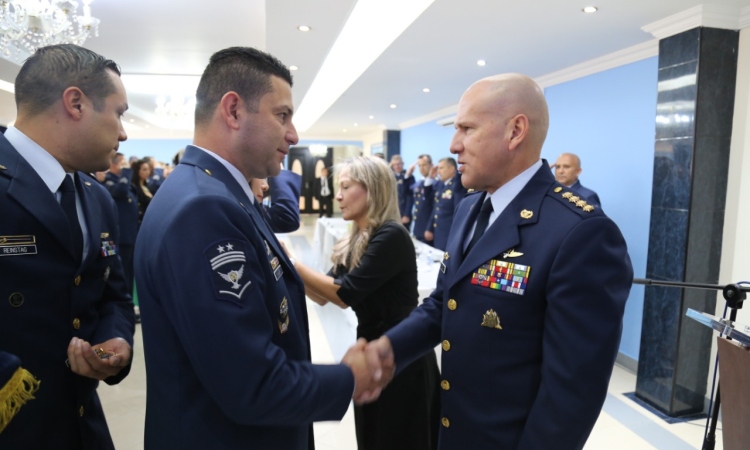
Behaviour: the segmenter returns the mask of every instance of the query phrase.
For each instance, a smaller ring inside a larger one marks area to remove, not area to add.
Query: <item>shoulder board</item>
[[[579,197],[577,193],[568,188],[557,183],[554,183],[550,188],[547,195],[557,200],[561,203],[567,206],[570,210],[574,211],[580,215],[585,217],[590,216],[597,216],[603,213],[598,205],[588,204],[584,199]]]
[[[480,194],[484,192],[485,191],[479,191],[472,189],[468,189],[465,195],[465,197],[467,197],[474,194]]]

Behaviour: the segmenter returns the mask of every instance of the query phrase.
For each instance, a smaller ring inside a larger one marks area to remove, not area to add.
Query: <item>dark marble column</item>
[[[383,130],[383,152],[386,158],[386,161],[390,161],[391,156],[396,155],[400,155],[400,130]]]
[[[738,31],[696,28],[660,41],[654,169],[649,245],[646,276],[651,279],[703,283],[718,283],[737,65]],[[672,417],[703,412],[712,341],[712,330],[684,316],[688,308],[714,313],[717,292],[646,286],[636,392],[636,396]]]

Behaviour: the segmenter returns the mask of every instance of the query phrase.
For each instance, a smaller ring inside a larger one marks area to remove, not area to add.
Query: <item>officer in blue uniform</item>
[[[564,153],[560,155],[555,164],[550,166],[555,170],[555,179],[565,187],[569,187],[575,194],[589,203],[595,205],[602,205],[596,192],[580,184],[579,177],[582,171],[580,159],[577,155],[570,153]]]
[[[405,172],[403,166],[403,158],[399,155],[392,155],[390,165],[394,173],[396,179],[399,208],[402,223],[407,229],[411,227],[411,212],[414,204],[413,187],[415,180],[411,172]]]
[[[309,334],[304,287],[291,262],[256,207],[248,179],[274,177],[290,146],[299,142],[292,120],[291,73],[282,63],[270,55],[251,48],[232,47],[215,53],[198,84],[194,146],[188,146],[179,165],[162,185],[142,223],[136,248],[136,279],[143,319],[144,349],[147,371],[145,449],[313,449],[312,422],[342,419],[353,395],[368,387],[373,377],[364,360],[364,343],[359,343],[345,355],[341,365],[311,365]]]
[[[432,214],[434,199],[433,190],[433,186],[436,180],[431,176],[433,166],[431,156],[427,154],[419,155],[418,162],[419,170],[423,178],[414,184],[413,195],[414,199],[413,218],[413,227],[412,234],[420,241],[433,246],[433,239],[427,240],[425,237],[425,232],[432,223]]]
[[[434,292],[410,316],[368,347],[368,354],[387,366],[394,360],[399,369],[438,344],[442,345],[442,380],[440,449],[497,448],[512,450],[582,450],[602,407],[619,344],[624,308],[632,280],[632,268],[624,240],[617,226],[596,206],[592,206],[555,181],[545,161],[539,160],[549,121],[543,91],[529,78],[516,73],[481,79],[467,90],[460,101],[451,152],[457,155],[465,186],[481,191],[468,195],[458,208]]]
[[[139,213],[136,192],[128,175],[130,171],[123,172],[122,168],[127,167],[127,161],[122,153],[117,153],[113,159],[105,178],[104,185],[112,197],[117,208],[120,235],[119,252],[123,267],[125,278],[129,289],[128,291],[132,296],[133,282],[133,259],[135,243],[137,234]]]
[[[434,198],[432,214],[432,218],[425,234],[426,239],[434,238],[433,245],[434,247],[442,250],[446,247],[450,230],[454,220],[454,212],[458,205],[466,194],[467,190],[462,183],[461,179],[462,175],[457,170],[456,160],[450,157],[447,157],[440,160],[437,167],[437,172],[441,180],[433,186]]]
[[[126,137],[120,118],[127,108],[127,100],[117,64],[91,51],[71,44],[41,48],[24,63],[16,79],[15,88],[18,115],[15,124],[0,139],[0,294],[0,339],[3,350],[18,356],[41,383],[35,400],[25,405],[0,435],[0,449],[114,449],[96,391],[99,380],[115,385],[129,373],[135,315],[118,254],[118,224],[115,204],[106,189],[86,173],[107,170],[118,146]]]
[[[281,170],[278,176],[265,179],[254,179],[251,183],[251,188],[257,201],[256,205],[274,233],[288,233],[296,231],[300,226],[299,201],[301,189],[301,175],[287,170]],[[270,200],[270,206],[262,203],[266,192],[269,192]]]

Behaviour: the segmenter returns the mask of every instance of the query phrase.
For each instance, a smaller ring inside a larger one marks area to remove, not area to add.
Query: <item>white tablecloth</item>
[[[323,273],[327,273],[332,267],[331,257],[333,247],[338,240],[349,232],[349,223],[341,218],[319,218],[317,222],[314,235],[313,246],[316,256],[314,268]],[[434,290],[443,254],[442,250],[436,249],[413,238],[417,257],[418,287],[420,302]]]

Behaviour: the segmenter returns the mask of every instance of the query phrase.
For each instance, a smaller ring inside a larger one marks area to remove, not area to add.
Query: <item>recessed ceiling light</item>
[[[367,117],[370,119],[374,119],[374,117],[375,116],[371,115]]]
[[[430,89],[428,88],[424,88],[421,90],[425,93],[429,93],[430,91]]]
[[[294,65],[290,65],[289,68],[290,71],[295,71],[299,69],[299,67]]]
[[[130,120],[129,118],[129,122],[131,123],[134,123],[135,121],[135,120],[131,118]]]
[[[345,133],[347,132],[347,129],[345,129],[341,130]]]
[[[484,60],[478,60],[477,63],[478,66],[484,66],[486,65],[486,61]]]
[[[150,125],[146,124],[145,127],[147,129],[151,128],[150,127]]]
[[[311,27],[310,27],[306,25],[300,25],[299,27],[298,25],[298,30],[303,32],[307,32],[311,30]]]
[[[583,12],[588,13],[593,13],[597,11],[598,9],[597,7],[593,6],[587,6],[582,9]]]
[[[358,127],[358,123],[356,123],[352,124],[356,127]]]
[[[397,108],[397,105],[395,104],[390,104],[390,108],[393,109]]]

